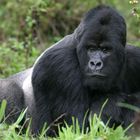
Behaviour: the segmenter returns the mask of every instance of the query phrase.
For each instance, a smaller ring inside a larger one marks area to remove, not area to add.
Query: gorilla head
[[[82,70],[83,77],[83,81],[85,86],[90,88],[90,89],[106,91],[110,90],[116,86],[119,81],[117,79],[121,76],[125,59],[125,54],[124,52],[126,40],[126,27],[124,19],[117,13],[112,9],[110,7],[100,6],[94,9],[93,9],[88,12],[78,28],[77,31],[83,29],[80,35],[79,34],[77,35],[81,37],[79,38],[78,39],[77,54],[80,65],[80,69]]]

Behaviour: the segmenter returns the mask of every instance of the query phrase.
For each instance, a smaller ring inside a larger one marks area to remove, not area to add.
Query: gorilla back
[[[27,107],[29,100],[31,101],[32,98],[27,95],[25,90],[23,89],[24,81],[25,81],[27,77],[31,77],[31,75],[32,69],[28,69],[26,70],[21,72],[9,77],[9,78],[4,79],[0,79],[0,101],[3,101],[1,100],[6,99],[7,101],[6,115],[4,115],[8,118],[5,120],[9,123],[15,122],[19,116],[20,112]],[[29,92],[31,93],[31,89],[27,88],[30,90]],[[32,104],[31,102],[29,103]],[[31,99],[28,99],[29,98]]]
[[[50,132],[55,130],[55,122],[57,119],[57,123],[61,123],[65,120],[68,124],[72,124],[72,116],[78,118],[81,128],[85,113],[89,110],[87,117],[88,118],[90,114],[99,113],[102,106],[106,99],[108,98],[108,102],[102,114],[102,121],[107,122],[111,117],[110,126],[114,124],[122,124],[126,126],[133,120],[133,112],[117,106],[117,102],[126,102],[132,104],[139,105],[140,102],[135,97],[133,92],[136,92],[134,89],[135,85],[132,81],[128,81],[131,77],[128,73],[135,73],[131,65],[135,65],[138,73],[140,63],[139,56],[136,59],[134,49],[127,49],[126,44],[126,27],[124,19],[113,9],[107,6],[98,6],[87,13],[73,34],[66,36],[59,42],[42,54],[34,65],[32,76],[32,84],[34,92],[36,113],[33,116],[33,123],[32,130],[36,133],[40,130],[45,122],[51,125],[50,128]],[[85,126],[88,126],[88,119],[86,119]],[[139,78],[135,83],[139,84],[140,80]],[[140,50],[137,51],[138,55],[140,55]],[[133,79],[137,78],[136,73]],[[137,93],[140,89],[137,87]],[[122,114],[125,113],[126,117]]]

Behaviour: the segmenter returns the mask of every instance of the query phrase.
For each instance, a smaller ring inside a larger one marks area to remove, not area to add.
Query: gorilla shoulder
[[[129,91],[131,93],[139,92],[140,90],[140,48],[138,47],[133,46],[131,45],[127,45],[125,51],[126,49],[126,68],[125,79],[127,83],[127,91]]]

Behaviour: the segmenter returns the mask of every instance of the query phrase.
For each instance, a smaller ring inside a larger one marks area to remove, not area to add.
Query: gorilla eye
[[[108,53],[110,49],[108,47],[104,47],[100,49],[105,53]]]
[[[108,49],[106,48],[102,48],[103,53],[104,52],[107,52]]]
[[[92,47],[88,49],[90,50],[88,51],[92,51],[91,52],[96,50],[96,49]]]

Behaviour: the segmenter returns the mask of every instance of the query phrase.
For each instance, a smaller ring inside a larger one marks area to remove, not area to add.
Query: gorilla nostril
[[[90,65],[93,66],[95,66],[95,63],[92,61],[90,61]]]
[[[99,62],[95,65],[98,67],[99,67],[103,64],[100,62]]]
[[[103,62],[101,61],[100,61],[96,63],[96,70],[100,70],[103,66]]]
[[[89,61],[88,65],[89,69],[94,70],[96,65],[95,65],[94,61]]]

